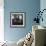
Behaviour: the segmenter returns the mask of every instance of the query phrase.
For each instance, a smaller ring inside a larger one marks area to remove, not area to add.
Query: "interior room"
[[[46,3],[46,0],[0,0],[0,46],[46,46],[46,5],[45,7]]]

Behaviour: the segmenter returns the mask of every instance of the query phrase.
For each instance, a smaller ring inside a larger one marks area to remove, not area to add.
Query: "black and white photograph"
[[[13,27],[24,27],[25,25],[25,13],[23,12],[11,12],[10,15],[10,26]]]

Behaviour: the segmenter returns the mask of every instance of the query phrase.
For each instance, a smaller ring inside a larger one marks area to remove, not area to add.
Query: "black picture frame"
[[[13,28],[18,27],[25,27],[25,22],[26,18],[25,20],[26,12],[10,12],[10,27],[15,27]]]

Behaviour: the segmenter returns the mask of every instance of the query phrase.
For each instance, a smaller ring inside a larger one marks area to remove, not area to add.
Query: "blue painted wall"
[[[5,38],[4,36],[5,40],[10,41],[17,41],[21,38],[25,36],[28,32],[32,30],[32,24],[34,17],[38,16],[35,14],[38,10],[39,12],[40,6],[40,0],[4,0],[4,34]],[[16,12],[19,11],[26,12],[26,24],[25,28],[11,28],[10,25],[10,12]]]
[[[44,22],[40,21],[40,25],[46,27],[46,10],[43,12],[42,18],[43,16],[43,21]],[[43,11],[41,10],[46,9],[46,4],[46,0],[41,0],[40,3],[40,10]]]

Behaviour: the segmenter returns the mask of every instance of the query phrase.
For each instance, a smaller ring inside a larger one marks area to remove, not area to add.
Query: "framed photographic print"
[[[24,27],[25,25],[25,12],[11,12],[10,15],[10,26],[13,27]]]

